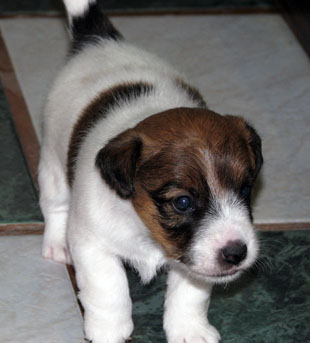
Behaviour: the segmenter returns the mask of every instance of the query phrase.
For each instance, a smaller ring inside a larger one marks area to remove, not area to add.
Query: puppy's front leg
[[[220,336],[216,329],[209,323],[206,316],[210,300],[212,285],[189,278],[186,274],[179,270],[172,269],[169,273],[168,280],[168,286],[165,303],[164,327],[167,337],[168,343],[218,343],[220,340]]]
[[[80,291],[79,297],[84,308],[85,312],[84,325],[86,338],[93,343],[122,343],[129,338],[133,330],[133,324],[131,316],[132,312],[132,305],[129,293],[128,283],[125,271],[122,263],[119,258],[105,251],[93,242],[90,245],[84,242],[76,246],[71,248],[74,264],[76,268],[77,281]]]

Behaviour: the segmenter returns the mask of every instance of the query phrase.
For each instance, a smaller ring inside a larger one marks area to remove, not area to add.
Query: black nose
[[[224,262],[235,265],[237,265],[246,258],[247,252],[247,246],[242,241],[236,240],[237,241],[232,241],[227,244],[221,251]]]

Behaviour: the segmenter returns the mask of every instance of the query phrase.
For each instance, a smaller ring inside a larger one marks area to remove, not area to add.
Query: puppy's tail
[[[104,39],[110,39],[117,40],[122,39],[122,35],[118,32],[103,11],[101,4],[98,0],[63,0],[67,11],[72,39],[73,47],[73,52],[80,51],[86,44],[95,44]]]

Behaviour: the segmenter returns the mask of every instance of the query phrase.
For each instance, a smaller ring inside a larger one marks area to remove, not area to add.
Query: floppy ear
[[[142,141],[137,135],[133,133],[133,130],[127,130],[108,142],[97,154],[95,165],[99,170],[102,177],[109,186],[123,199],[128,199],[133,197],[135,191],[134,184],[137,163],[141,153]]]
[[[246,124],[246,126],[250,134],[249,143],[250,148],[251,148],[254,155],[254,165],[253,174],[254,180],[255,180],[260,170],[263,163],[262,148],[261,139],[257,133],[255,129],[248,124]]]

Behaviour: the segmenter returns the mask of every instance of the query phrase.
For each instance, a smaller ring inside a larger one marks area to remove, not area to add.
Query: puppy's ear
[[[135,191],[134,184],[137,163],[141,154],[142,144],[142,140],[131,130],[127,130],[108,142],[97,154],[95,165],[99,170],[102,177],[109,186],[123,199],[128,199],[133,197]]]
[[[262,148],[261,138],[259,136],[254,128],[252,127],[251,127],[247,122],[246,127],[249,132],[250,136],[249,137],[249,143],[248,143],[253,153],[254,157],[254,161],[253,176],[254,180],[255,180],[260,170],[263,163]]]

